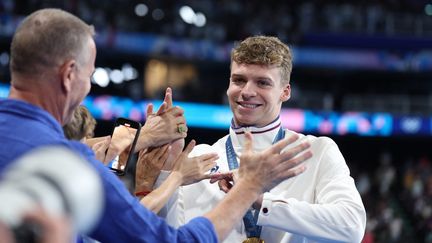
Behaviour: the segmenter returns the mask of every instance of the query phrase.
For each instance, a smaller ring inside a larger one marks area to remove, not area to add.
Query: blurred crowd
[[[417,158],[409,158],[401,163],[396,163],[393,157],[395,155],[388,152],[383,152],[378,160],[377,166],[373,171],[367,170],[357,170],[351,166],[352,172],[356,179],[357,186],[362,196],[363,201],[367,210],[367,220],[366,233],[362,243],[385,242],[432,242],[432,171],[431,162],[429,158],[425,156]]]
[[[246,36],[259,34],[276,35],[286,42],[301,43],[303,35],[311,32],[346,33],[353,33],[393,35],[407,34],[417,36],[432,36],[432,19],[425,14],[425,7],[428,1],[395,1],[391,0],[354,2],[348,1],[260,1],[228,0],[214,1],[206,0],[184,1],[143,1],[148,8],[148,14],[144,16],[134,15],[134,10],[139,1],[119,1],[73,0],[53,1],[31,0],[1,0],[0,5],[0,36],[11,36],[22,17],[35,9],[55,6],[69,10],[95,26],[98,31],[114,31],[147,32],[171,36],[213,40],[220,42],[242,39]],[[376,168],[372,171],[353,168],[352,172],[367,210],[368,218],[364,243],[381,242],[432,242],[432,175],[431,160],[427,157],[409,158],[401,163],[396,163],[392,153],[384,152],[378,160]],[[178,9],[185,4],[206,15],[207,23],[203,28],[185,23],[178,14]],[[158,10],[159,16],[153,13]]]
[[[85,21],[94,25],[101,36],[113,36],[121,32],[147,33],[167,36],[174,40],[181,38],[196,39],[224,43],[211,49],[220,49],[235,40],[243,39],[247,36],[261,34],[277,36],[294,47],[305,45],[319,47],[335,40],[334,45],[344,45],[359,50],[367,43],[378,42],[390,49],[391,39],[385,39],[381,42],[355,38],[346,39],[350,34],[359,37],[377,37],[387,36],[396,38],[401,36],[418,37],[432,37],[432,17],[427,15],[427,11],[432,5],[427,0],[405,1],[383,0],[377,1],[370,0],[358,2],[346,1],[302,1],[294,0],[286,1],[228,0],[212,1],[208,0],[164,1],[141,1],[129,0],[125,1],[67,0],[58,1],[44,0],[2,0],[0,4],[0,35],[8,38],[0,38],[0,49],[7,50],[10,37],[21,19],[33,10],[45,7],[58,7],[76,14]],[[335,65],[335,71],[320,70],[327,67],[317,66],[318,70],[309,67],[297,68],[292,77],[294,91],[289,107],[301,107],[307,109],[349,111],[388,112],[404,114],[427,115],[432,109],[429,103],[430,97],[429,73],[407,68],[408,76],[390,69],[378,74],[372,70],[351,71]],[[175,98],[179,100],[223,104],[221,97],[225,97],[225,89],[218,82],[226,79],[225,66],[208,59],[209,63],[198,62],[194,67],[197,74],[185,89],[190,92]],[[429,53],[426,48],[424,52],[392,50],[387,53],[379,51],[365,55],[374,60],[384,60],[380,65],[388,59],[406,67],[415,66],[417,62],[429,65],[427,57]],[[206,17],[206,24],[201,27],[186,23],[179,14],[179,9],[183,6],[190,6],[195,12],[203,13]],[[107,93],[113,88],[113,92],[131,97],[140,97],[140,82],[130,82],[130,85],[113,85],[100,91]],[[0,81],[8,81],[7,54],[0,53]],[[194,95],[202,87],[210,87],[216,91],[205,95]],[[345,64],[360,58],[343,54]],[[309,54],[317,57],[312,62],[325,60],[331,57]],[[421,48],[410,42],[403,43],[404,48]],[[130,55],[124,59],[128,62],[143,58]],[[137,70],[143,70],[141,60],[136,65]],[[176,58],[187,59],[189,54],[184,54]],[[142,8],[139,16],[136,9],[139,4]],[[408,82],[412,84],[407,90],[405,86]],[[123,60],[117,56],[115,61]],[[100,48],[100,57],[104,50]],[[338,35],[332,39],[332,34]],[[91,91],[98,91],[97,87]],[[170,83],[172,87],[177,85]]]
[[[162,1],[118,1],[74,0],[53,1],[47,0],[3,0],[0,4],[0,33],[12,33],[18,16],[23,16],[36,9],[56,6],[76,14],[86,21],[95,25],[98,31],[113,31],[146,32],[171,36],[212,40],[222,42],[242,39],[247,36],[259,34],[276,35],[283,40],[293,43],[301,42],[302,34],[325,32],[332,33],[347,33],[374,34],[391,36],[400,35],[432,36],[432,19],[427,14],[429,1],[423,0],[409,1],[379,0],[372,0],[356,2],[348,1],[301,1],[297,0],[285,1],[276,0],[266,1],[225,0],[215,1],[208,0]],[[183,6],[190,6],[195,12],[204,14],[206,21],[202,27],[187,23],[179,16],[179,9]],[[136,9],[138,4],[144,4],[138,14]]]

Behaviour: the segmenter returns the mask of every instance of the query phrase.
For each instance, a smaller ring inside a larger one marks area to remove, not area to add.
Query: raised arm
[[[153,112],[153,105],[149,103],[146,113],[146,121],[141,130],[135,149],[137,151],[151,147],[157,147],[185,137],[187,136],[187,128],[183,110],[179,107],[172,107],[172,92],[170,88],[167,88],[164,101],[156,113]]]

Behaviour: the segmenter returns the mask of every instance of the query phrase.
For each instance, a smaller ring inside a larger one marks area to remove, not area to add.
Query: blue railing
[[[326,112],[298,109],[287,109],[283,108],[281,112],[281,119],[284,127],[300,132],[327,135],[349,135],[372,136],[432,136],[432,117],[412,116],[400,116],[388,113],[347,112],[343,113],[335,112]],[[113,120],[118,117],[125,117],[139,121],[144,121],[146,108],[149,103],[153,103],[156,108],[161,104],[161,100],[145,100],[137,102],[132,101],[131,99],[106,95],[107,96],[89,96],[82,102],[91,112],[96,119],[105,120]],[[174,104],[183,107],[188,126],[193,127],[213,129],[226,129],[230,126],[230,122],[233,117],[228,105],[218,105],[182,102],[174,102]],[[0,84],[0,98],[7,97],[9,90],[9,86],[4,84]]]

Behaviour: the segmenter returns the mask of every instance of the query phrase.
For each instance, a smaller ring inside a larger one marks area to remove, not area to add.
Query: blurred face
[[[282,85],[281,81],[280,68],[272,66],[249,64],[238,64],[233,61],[231,68],[230,83],[227,92],[230,106],[233,113],[235,123],[239,126],[254,126],[261,127],[266,125],[276,119],[280,112],[282,103],[290,98],[290,84]]]
[[[89,58],[82,58],[85,60],[81,62],[77,61],[76,65],[74,79],[71,84],[71,94],[69,110],[70,117],[72,117],[73,112],[75,108],[79,106],[79,105],[84,99],[90,91],[91,83],[91,77],[95,69],[96,47],[94,40],[91,38],[88,39],[87,47],[88,53],[84,52]],[[70,118],[65,122],[67,123]]]

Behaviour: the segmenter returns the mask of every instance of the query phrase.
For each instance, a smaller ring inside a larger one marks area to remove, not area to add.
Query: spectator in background
[[[94,130],[96,125],[96,121],[89,111],[85,106],[81,105],[74,110],[73,116],[70,122],[63,126],[64,133],[66,138],[72,140],[76,140],[84,142],[89,138],[93,138],[94,134]]]
[[[93,153],[88,147],[79,142],[66,140],[61,126],[69,122],[75,109],[83,100],[90,90],[90,78],[93,73],[96,56],[96,46],[93,39],[94,29],[73,15],[58,9],[44,9],[35,12],[25,18],[14,34],[11,45],[11,88],[8,98],[0,101],[0,141],[4,144],[0,148],[0,173],[15,159],[26,152],[41,146],[54,144],[63,145],[82,155],[97,170],[103,183],[105,205],[101,220],[89,235],[100,242],[216,242],[224,239],[235,224],[262,192],[269,190],[282,181],[299,173],[291,168],[309,158],[311,154],[307,152],[302,156],[296,155],[308,148],[308,143],[304,142],[289,150],[281,153],[281,149],[297,140],[296,136],[285,139],[266,150],[258,153],[252,152],[252,139],[250,133],[246,135],[245,151],[241,158],[242,164],[239,169],[239,179],[225,199],[215,208],[202,217],[198,217],[187,224],[177,229],[171,227],[155,214],[140,205],[139,201],[132,197],[123,185],[101,162],[96,160]],[[186,136],[185,120],[181,108],[171,107],[164,103],[162,111],[154,114],[151,106],[147,112],[148,116],[137,143],[137,150],[163,145]]]
[[[70,122],[63,126],[63,130],[66,138],[70,140],[76,140],[81,142],[90,146],[95,154],[97,160],[103,161],[105,157],[105,153],[109,145],[110,141],[110,137],[108,136],[103,137],[92,142],[91,138],[93,138],[94,134],[94,130],[96,125],[96,121],[87,108],[83,105],[79,105],[74,111],[72,118]]]

